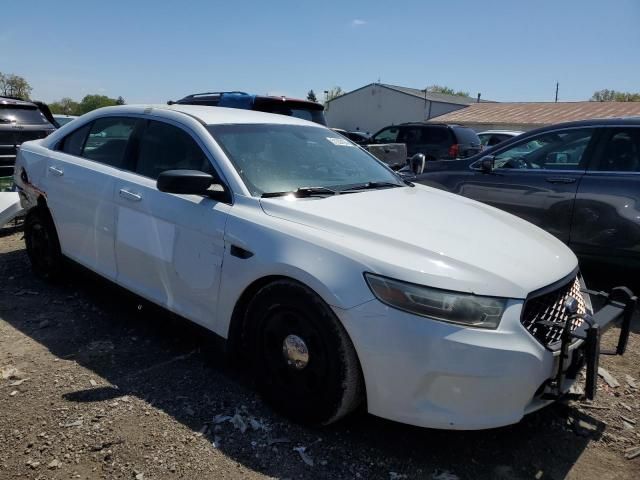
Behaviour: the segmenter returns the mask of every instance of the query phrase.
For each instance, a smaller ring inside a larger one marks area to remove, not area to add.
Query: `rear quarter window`
[[[68,135],[61,141],[59,145],[58,150],[62,151],[65,153],[76,156],[81,156],[83,147],[88,133],[91,127],[91,124],[87,124]]]

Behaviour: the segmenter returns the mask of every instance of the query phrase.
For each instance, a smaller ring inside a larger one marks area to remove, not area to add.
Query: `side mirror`
[[[426,160],[425,155],[421,153],[417,153],[410,158],[409,163],[410,168],[414,175],[418,175],[422,174],[425,168]]]
[[[480,165],[480,170],[484,173],[490,173],[494,168],[494,162],[495,158],[491,155],[487,155],[487,156],[481,158]]]
[[[228,195],[223,185],[214,183],[215,180],[213,176],[205,172],[194,170],[168,170],[160,173],[157,180],[157,187],[159,191],[177,194],[182,194],[205,195],[218,200],[225,200]]]

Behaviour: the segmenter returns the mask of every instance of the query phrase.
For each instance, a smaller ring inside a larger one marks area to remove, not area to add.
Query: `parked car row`
[[[545,187],[517,189],[519,179],[513,178],[512,201],[526,211],[556,202],[559,219],[567,216],[557,197],[567,198],[588,175],[580,171],[594,165],[599,177],[589,200],[610,202],[625,220],[637,214],[632,191],[624,205],[610,198],[618,173],[632,174],[637,166],[637,137],[632,125],[578,126],[550,130],[494,147],[489,158],[436,162],[439,168],[425,171],[425,155],[411,149],[415,177],[404,178],[348,139],[322,125],[287,116],[252,111],[257,104],[254,98],[241,109],[188,105],[110,107],[93,111],[40,140],[23,144],[18,153],[14,178],[24,207],[26,248],[35,272],[50,280],[63,274],[67,258],[146,299],[209,329],[224,339],[231,353],[245,357],[266,400],[295,420],[326,426],[362,406],[375,415],[414,425],[451,429],[481,429],[511,424],[564,395],[586,364],[588,397],[595,395],[600,332],[622,319],[618,353],[624,353],[635,297],[625,289],[615,290],[602,309],[594,311],[574,254],[562,241],[530,223],[488,205],[421,184],[440,180],[455,190],[458,184],[444,180],[457,164],[472,188],[456,193],[474,193],[473,180],[493,177],[500,193],[501,180],[521,172],[538,172]],[[378,140],[408,140],[413,130],[420,141],[454,157],[480,151],[467,129],[455,126],[406,124],[379,134]]]
[[[425,156],[426,161],[445,160],[464,158],[474,155],[482,150],[481,142],[476,133],[470,128],[456,125],[414,122],[385,127],[373,135],[368,145],[382,146],[387,145],[402,144],[406,145],[406,153],[404,158],[384,158],[383,160],[393,168],[398,169],[405,165],[408,159],[414,155],[419,153]]]

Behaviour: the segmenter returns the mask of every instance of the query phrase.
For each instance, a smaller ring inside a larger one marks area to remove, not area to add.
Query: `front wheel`
[[[288,280],[280,280],[263,287],[249,304],[247,316],[248,337],[257,383],[266,400],[275,408],[298,422],[316,425],[326,425],[334,422],[356,409],[364,397],[364,383],[354,347],[346,332],[330,308],[313,292],[299,283]]]
[[[61,275],[63,264],[63,259],[57,234],[53,221],[48,211],[40,208],[37,208],[30,211],[25,219],[24,234],[26,249],[34,271],[37,275],[47,280],[53,280],[58,279]]]

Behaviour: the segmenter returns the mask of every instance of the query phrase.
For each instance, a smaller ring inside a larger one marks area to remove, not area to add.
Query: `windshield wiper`
[[[347,193],[364,190],[383,188],[396,187],[400,187],[403,185],[396,183],[392,182],[380,181],[375,181],[373,182],[368,182],[361,184],[349,187],[348,189],[342,190],[341,189],[340,193]]]
[[[316,186],[318,187],[300,187],[293,191],[270,192],[266,192],[261,195],[261,198],[269,198],[290,195],[300,198],[316,196],[322,196],[335,195],[340,193],[336,191],[326,187]]]

